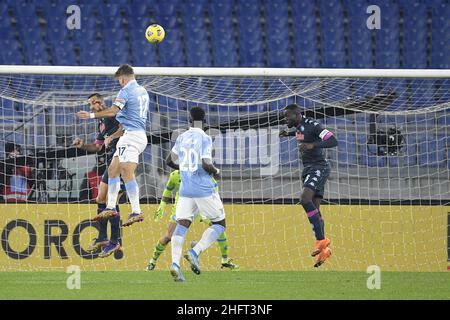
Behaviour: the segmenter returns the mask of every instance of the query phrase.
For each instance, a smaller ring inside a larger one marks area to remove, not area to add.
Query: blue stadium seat
[[[214,66],[219,67],[234,67],[238,66],[238,61],[237,52],[234,41],[224,40],[215,38],[213,41],[213,48]]]
[[[288,20],[286,18],[288,15],[288,4],[286,0],[276,1],[265,0],[264,4],[266,20],[266,46],[268,53],[268,67],[289,67],[291,63],[291,58]]]
[[[3,61],[7,64],[15,65],[19,65],[24,64],[24,61],[22,53],[17,51],[2,51],[1,53],[2,57],[2,61]]]
[[[158,66],[158,59],[157,54],[156,47],[148,42],[144,38],[139,41],[135,41],[131,42],[131,48],[133,60],[133,65],[140,66]]]
[[[153,8],[153,4],[149,2],[141,1],[131,1],[133,2],[129,2],[128,16],[131,17],[135,18],[139,17],[144,18],[148,18],[148,13],[149,15],[150,8]],[[133,19],[128,19],[128,20],[130,24]]]
[[[427,13],[425,4],[415,3],[405,6],[404,31],[404,38],[403,42],[404,46],[404,66],[407,68],[426,68],[426,50],[427,42],[426,38],[427,22]]]
[[[211,23],[213,23],[217,18],[222,17],[227,17],[231,18],[232,17],[233,5],[233,1],[225,0],[218,0],[214,1],[211,1],[209,6],[208,9],[209,14],[211,18]]]
[[[202,16],[204,15],[204,11],[206,8],[206,0],[188,0],[182,4],[182,9],[184,12],[193,16]]]
[[[448,50],[448,43],[450,43],[450,34],[448,31],[449,22],[448,18],[450,15],[450,5],[449,5],[443,1],[433,7],[432,12],[432,24],[431,45],[430,67],[435,68],[450,68],[450,56],[447,54]],[[447,26],[446,28],[442,26]]]
[[[315,9],[314,3],[309,1],[292,2],[293,31],[295,35],[294,40],[294,54],[295,66],[309,68],[320,67],[320,59],[318,55],[318,48],[316,32],[317,32],[316,24]]]

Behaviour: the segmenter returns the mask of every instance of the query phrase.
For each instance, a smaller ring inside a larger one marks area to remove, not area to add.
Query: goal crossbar
[[[240,77],[339,77],[362,78],[371,78],[375,77],[386,78],[450,78],[450,69],[347,69],[337,68],[333,69],[327,68],[219,68],[177,67],[134,67],[135,74],[145,76],[198,76],[225,77],[229,76]],[[117,69],[117,66],[49,66],[13,65],[0,65],[0,74],[18,74],[27,75],[38,74],[43,75],[47,74],[52,75],[94,75],[113,76]]]

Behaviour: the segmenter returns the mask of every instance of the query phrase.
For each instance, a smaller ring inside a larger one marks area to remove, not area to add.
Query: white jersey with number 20
[[[212,159],[212,139],[201,128],[191,128],[178,137],[172,150],[179,158],[179,167],[181,178],[181,184],[179,193],[180,197],[199,198],[208,197],[215,193],[215,186],[210,174],[205,171],[202,166],[202,159]]]

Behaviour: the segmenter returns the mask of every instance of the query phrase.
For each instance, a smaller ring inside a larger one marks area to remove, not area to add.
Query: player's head
[[[300,107],[296,104],[289,104],[291,105],[286,106],[284,110],[284,116],[286,120],[286,123],[289,128],[298,126],[300,124],[301,120],[301,111]]]
[[[195,106],[197,107],[193,107],[190,111],[190,121],[193,125],[195,127],[202,127],[205,121],[205,112],[201,107]]]
[[[135,79],[135,76],[134,71],[131,65],[127,64],[124,64],[120,65],[114,76],[119,82],[122,87],[124,86],[130,81]]]
[[[104,101],[103,96],[99,93],[92,93],[88,98],[88,102],[90,106],[91,111],[93,112],[97,112],[101,111],[105,108],[104,105]]]

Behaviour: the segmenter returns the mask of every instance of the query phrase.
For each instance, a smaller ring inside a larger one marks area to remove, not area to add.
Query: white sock
[[[113,178],[109,178],[108,181],[108,199],[107,208],[115,208],[116,206],[119,190],[120,192],[120,177],[117,177]]]
[[[172,257],[172,263],[174,263],[179,266],[180,266],[180,262],[182,253],[183,245],[186,235],[188,228],[185,227],[181,225],[177,224],[171,239]]]
[[[126,185],[125,186],[132,210],[132,213],[141,213],[140,205],[139,200],[139,187],[135,179],[133,179],[124,184]]]
[[[217,224],[214,224],[205,230],[199,242],[194,246],[193,250],[197,255],[198,256],[210,246],[211,246],[211,244],[215,243],[218,238],[225,230],[226,229],[222,226]]]

